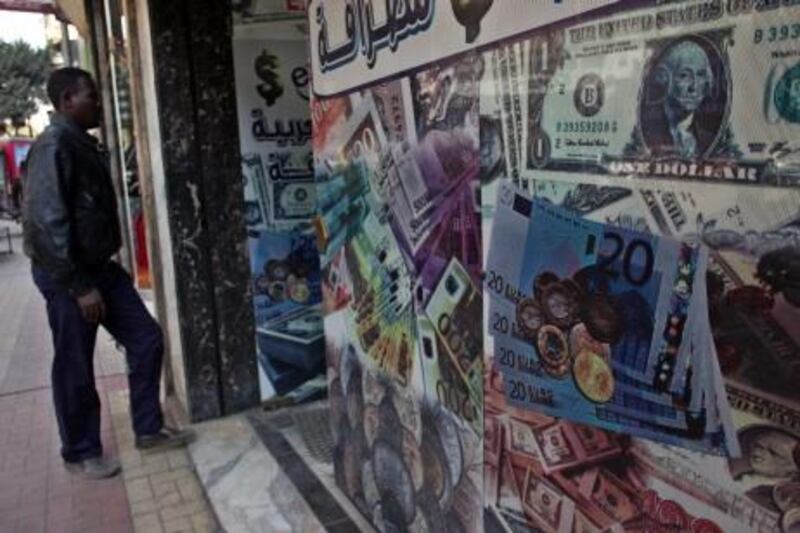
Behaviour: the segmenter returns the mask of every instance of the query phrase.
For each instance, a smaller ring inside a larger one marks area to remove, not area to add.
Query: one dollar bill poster
[[[710,181],[747,185],[797,185],[800,180],[800,160],[797,153],[800,126],[800,7],[790,2],[664,2],[662,6],[620,12],[611,16],[537,32],[519,41],[485,52],[496,65],[494,84],[501,118],[506,164],[510,174],[548,170],[578,171],[611,176]]]

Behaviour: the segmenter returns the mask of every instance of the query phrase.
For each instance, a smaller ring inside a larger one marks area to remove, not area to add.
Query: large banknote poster
[[[796,531],[800,526],[800,398],[797,387],[800,364],[800,284],[800,197],[797,146],[798,123],[790,96],[800,55],[800,7],[791,2],[686,2],[657,2],[543,29],[484,51],[487,69],[480,93],[484,250],[502,249],[530,226],[540,247],[563,229],[551,222],[547,228],[517,224],[497,232],[506,217],[495,200],[506,183],[544,205],[584,221],[603,224],[608,233],[648,235],[695,243],[709,253],[702,281],[707,310],[708,342],[698,352],[720,372],[719,392],[726,395],[739,454],[714,455],[664,443],[665,438],[640,434],[641,425],[613,432],[575,422],[575,412],[554,419],[553,408],[525,405],[508,376],[509,352],[521,346],[513,336],[491,336],[491,303],[485,301],[487,370],[484,424],[486,531]],[[530,291],[541,287],[540,297],[520,293],[513,319],[569,346],[589,346],[593,354],[613,353],[615,314],[605,314],[602,329],[590,325],[596,300],[590,298],[561,338],[560,313],[547,310],[548,298],[569,303],[572,282],[585,283],[585,276],[563,279],[571,263],[556,246],[553,252],[525,261],[528,271],[540,263],[563,278],[537,277]],[[560,374],[558,351],[532,341],[522,347],[537,357],[518,359],[517,371],[544,370],[545,378],[530,380],[539,387]],[[607,389],[577,373],[589,356],[576,351],[569,360],[576,385],[598,405],[607,405],[602,392],[616,395],[620,382]],[[483,264],[507,268],[497,257],[486,257]],[[498,278],[486,269],[487,293]],[[641,323],[641,309],[626,322]],[[535,389],[539,403],[551,400]],[[664,410],[652,413],[664,425]],[[507,258],[525,252],[508,248]]]
[[[551,2],[528,3],[505,34],[484,42],[489,25],[453,26],[423,37],[426,9],[435,4],[437,17],[467,5],[491,15],[500,2],[312,2],[311,51],[329,62],[314,75],[321,89],[312,103],[317,212],[314,223],[321,257],[329,390],[336,447],[334,461],[338,484],[380,531],[800,531],[800,163],[797,140],[800,129],[800,4],[790,1],[693,1],[618,2],[593,11],[591,2],[563,3],[587,8],[574,18],[551,17]],[[511,223],[496,199],[508,187],[527,200],[528,219]],[[618,246],[613,260],[597,259],[603,240]],[[500,293],[508,302],[489,298],[511,266]],[[394,13],[371,16],[373,4]],[[597,276],[597,262],[613,267]],[[557,396],[569,400],[568,409],[556,405]]]
[[[236,25],[233,44],[246,214],[262,397],[283,393],[323,370],[323,327],[319,304],[321,300],[321,282],[317,250],[311,222],[316,208],[309,101],[310,88],[302,18],[252,25]]]
[[[479,325],[482,319],[479,177],[478,83],[484,67],[481,57],[474,54],[339,97],[312,101],[318,214],[315,222],[322,261],[322,282],[329,388],[335,446],[334,465],[339,486],[379,531],[482,531],[483,341]]]

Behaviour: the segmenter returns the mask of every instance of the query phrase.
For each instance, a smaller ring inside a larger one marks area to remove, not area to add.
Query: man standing
[[[47,84],[48,95],[56,110],[49,126],[36,140],[29,153],[23,205],[24,252],[32,259],[33,280],[45,298],[55,350],[52,371],[52,388],[62,446],[61,453],[67,468],[91,478],[114,476],[120,469],[117,461],[103,457],[100,436],[100,401],[95,387],[93,356],[98,325],[102,325],[125,349],[128,364],[132,422],[138,449],[174,447],[185,444],[192,436],[191,431],[177,431],[164,426],[159,397],[159,387],[163,350],[162,333],[133,286],[131,278],[112,258],[120,248],[121,242],[116,200],[110,176],[107,153],[87,131],[98,126],[101,111],[97,89],[89,73],[77,68],[63,68],[52,72]]]

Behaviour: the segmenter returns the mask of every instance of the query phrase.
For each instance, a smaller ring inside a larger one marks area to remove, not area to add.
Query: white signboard
[[[616,0],[310,0],[308,11],[310,34],[311,62],[316,95],[328,96],[375,82],[401,72],[488,44],[567,18],[612,4]]]

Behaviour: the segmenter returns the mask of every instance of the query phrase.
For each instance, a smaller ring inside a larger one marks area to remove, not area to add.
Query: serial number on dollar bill
[[[550,406],[554,405],[552,390],[518,380],[511,379],[506,382],[506,393],[511,401],[534,404],[540,404]]]
[[[763,28],[757,28],[754,32],[754,44],[760,44],[763,42],[771,43],[777,41],[791,40],[800,39],[800,23],[796,23],[794,24],[776,25]]]
[[[556,121],[556,133],[616,133],[618,128],[618,124],[616,120],[575,120],[571,121]]]

